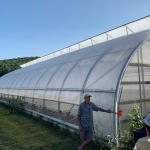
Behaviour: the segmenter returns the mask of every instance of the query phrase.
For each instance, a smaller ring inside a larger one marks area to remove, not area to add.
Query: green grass
[[[0,150],[11,150],[2,146],[0,146]]]
[[[76,133],[71,133],[66,129],[62,129],[60,128],[56,125],[51,122],[42,121],[39,117],[36,118],[30,115],[24,113],[22,114],[9,114],[8,111],[9,107],[4,104],[0,103],[0,150],[7,150],[5,149],[14,150],[73,150],[81,144],[81,140],[79,139],[79,135]],[[91,150],[96,150],[101,148],[96,146],[95,142],[91,142],[88,149]],[[7,147],[9,148],[4,148]]]
[[[59,128],[54,124],[48,123],[41,121],[40,121],[29,115],[21,114],[8,114],[8,108],[2,104],[0,104],[0,133],[1,145],[9,146],[10,149],[24,149],[22,150],[30,149],[49,150],[47,149],[54,150],[70,150],[75,148],[78,144],[77,140],[71,139],[69,135],[69,137],[60,135],[59,133],[64,131],[61,129],[53,129],[55,128]]]

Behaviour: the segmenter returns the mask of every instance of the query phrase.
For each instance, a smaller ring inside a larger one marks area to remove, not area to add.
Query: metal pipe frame
[[[150,37],[149,35],[145,40],[138,45],[137,46],[132,53],[131,53],[126,62],[124,65],[124,67],[123,67],[118,80],[116,88],[116,92],[114,102],[114,112],[117,113],[118,107],[117,109],[118,105],[117,101],[118,101],[119,90],[123,76],[128,65],[131,59],[134,55],[140,46],[142,46]],[[114,135],[116,135],[116,140],[118,143],[118,134],[117,136],[118,133],[117,120],[118,122],[117,118],[117,114],[114,114],[114,122],[115,126],[114,131]]]
[[[47,99],[34,98],[35,99],[44,100],[48,101],[59,102],[59,101]],[[74,105],[79,106],[79,104],[75,104],[61,101],[60,103],[62,103]],[[33,97],[27,97],[29,96],[25,97],[27,96],[18,96],[23,98],[28,98],[32,99]],[[5,94],[4,95],[13,96],[17,96],[19,95],[11,95]],[[0,93],[2,95],[4,93]]]
[[[36,90],[41,90],[46,91],[44,90],[49,91],[71,91],[80,92],[80,91],[84,92],[82,91],[87,92],[96,92],[109,93],[114,93],[117,91],[113,90],[106,90],[108,91],[104,90],[90,89],[67,89],[63,88],[65,89],[61,89],[57,88],[59,89],[52,88],[48,88],[46,89],[35,89]],[[30,89],[22,88],[6,88],[4,89],[9,89],[22,90],[35,90],[33,89],[35,88],[32,89],[28,88]]]
[[[15,77],[16,77],[10,86],[10,88],[17,79],[16,75]],[[8,90],[8,94],[9,96],[9,92]]]
[[[130,28],[125,25],[126,29],[127,35],[129,35],[127,29],[128,29],[133,33],[134,33]]]
[[[46,86],[46,89],[45,89],[43,93],[43,107],[45,107],[45,103],[44,96],[47,90],[45,90],[47,89],[50,82],[59,69],[64,65],[62,63],[59,67],[58,65],[58,69],[57,67],[56,69],[50,78]],[[58,111],[59,113],[59,110]]]
[[[95,62],[88,73],[85,80],[83,84],[82,90],[80,96],[80,104],[82,99],[82,98],[85,90],[84,90],[87,82],[89,78],[89,77],[91,74],[93,70],[97,64],[105,55],[101,55]]]
[[[150,17],[150,15],[147,16],[142,18],[134,21],[120,26],[115,28],[102,33],[87,39],[75,44],[69,46],[64,48],[57,51],[56,52],[60,51],[64,49],[69,48],[77,44],[81,44],[80,43],[88,40],[101,35],[103,34],[107,34],[107,32],[109,32],[121,27],[125,26],[126,27],[133,33],[134,33],[127,25],[140,20],[146,18]],[[50,55],[53,55],[55,52],[52,53],[44,56],[43,57]],[[30,64],[28,63],[21,65],[22,68],[24,65]],[[40,58],[36,59],[39,60],[39,59]],[[112,37],[112,39],[113,39],[113,38]]]
[[[1,91],[2,89],[2,92],[4,88],[5,90],[4,86],[8,83],[9,79],[10,81],[12,77],[9,78],[5,81],[4,82],[2,85]]]
[[[119,77],[118,82],[116,88],[116,92],[114,104],[114,109],[116,113],[117,111],[117,107],[118,95],[119,95],[118,93],[122,78],[125,72],[126,68],[128,65],[130,60],[138,49],[138,48],[142,46],[142,44],[144,44],[150,36],[145,40],[143,40],[145,41],[141,43],[135,48],[126,61],[127,62],[123,65],[125,66],[123,67]],[[100,56],[96,61],[87,75],[87,76],[84,82],[81,92],[83,91],[84,93],[85,89],[84,89],[90,75],[93,69],[94,69],[98,62],[104,55],[100,55]],[[47,88],[50,82],[59,69],[60,68],[64,65],[62,63],[55,71],[49,80],[46,86],[46,89],[49,89]],[[34,73],[33,75],[29,81],[27,85],[27,88],[29,84],[32,79],[35,75]],[[117,133],[117,126],[115,123],[115,133]],[[117,121],[117,117],[115,114],[115,118],[114,120],[116,124]],[[43,100],[45,100],[44,97],[44,93],[43,96]],[[13,84],[16,79],[15,79],[11,85]],[[81,97],[83,93],[81,93],[80,99]],[[12,88],[7,88],[10,89]],[[27,92],[27,89],[26,90]],[[46,90],[45,91],[46,93]],[[25,98],[25,95],[24,96]]]
[[[137,50],[137,54],[138,66],[138,70],[139,82],[139,86],[140,98],[140,102],[141,112],[143,112],[142,109],[142,101],[141,88],[141,79],[140,74],[139,61],[139,49]]]
[[[126,105],[131,104],[140,103],[141,101],[139,100],[131,100],[129,101],[124,101],[120,102],[120,105]],[[150,99],[142,99],[142,101],[143,102],[150,102]]]
[[[120,50],[114,52],[110,52],[101,54],[95,56],[87,57],[86,57],[82,59],[87,59],[99,56],[107,55],[111,54],[120,53],[123,51],[132,50],[130,49],[135,49],[135,47],[132,48]],[[63,62],[59,64],[63,64],[69,63],[75,61],[80,61],[81,59],[82,58],[78,59],[68,62]],[[58,64],[54,64],[56,65],[50,65],[42,68],[46,68],[58,65]],[[19,73],[15,73],[18,74],[16,75],[24,73],[25,71],[23,72]],[[32,69],[32,71],[35,70],[41,69],[39,68],[36,69]],[[31,70],[27,71],[26,72],[30,72]],[[46,63],[46,62],[45,61],[45,63]],[[14,73],[14,75],[15,75],[15,74]],[[8,74],[8,76],[9,76],[9,75]]]
[[[29,87],[27,86],[31,83],[30,82],[36,74],[38,72],[34,72],[33,76],[31,77],[26,87]],[[25,97],[27,89],[26,91],[25,89],[24,97]],[[33,97],[32,96],[32,98],[33,98]],[[32,100],[32,102],[33,102],[33,101]]]
[[[145,84],[142,84],[143,88],[143,93],[142,102],[144,102],[143,99],[147,99],[145,97]],[[143,58],[142,47],[140,47],[140,52],[141,60],[141,64],[143,64]],[[142,74],[142,81],[145,82],[144,76],[144,72],[143,65],[141,66],[142,70],[141,72]],[[143,113],[145,113],[144,110],[146,111],[146,104],[144,103],[142,104],[144,108],[143,111]],[[140,66],[139,65],[139,67],[140,67]]]
[[[107,35],[107,42],[108,40],[108,36],[113,39],[115,39],[106,32],[105,34]]]
[[[82,61],[80,59],[79,63],[78,61],[74,64],[66,75],[62,83],[61,87],[62,89],[64,85],[67,79],[67,78],[72,71],[77,65],[78,64]],[[58,97],[58,109],[60,112],[60,103],[59,100],[60,102],[61,91],[62,90],[59,90]],[[59,115],[59,114],[58,113],[58,115]]]
[[[126,27],[125,25],[127,34],[128,36],[127,26]]]
[[[30,72],[24,79],[20,86],[20,88],[26,79],[30,74]],[[20,90],[22,89],[18,89],[18,96],[19,94],[19,90]]]

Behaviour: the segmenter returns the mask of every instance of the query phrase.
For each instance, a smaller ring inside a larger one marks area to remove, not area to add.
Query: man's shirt
[[[98,111],[100,108],[96,106],[93,102],[89,102],[89,107],[87,107],[85,102],[84,102],[80,104],[78,110],[78,114],[76,115],[79,115],[81,119],[81,125],[85,127],[93,127],[93,110],[96,111]]]

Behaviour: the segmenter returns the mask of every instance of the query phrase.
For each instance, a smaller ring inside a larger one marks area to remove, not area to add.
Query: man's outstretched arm
[[[111,113],[111,109],[106,110],[101,108],[99,108],[99,111],[109,113]]]

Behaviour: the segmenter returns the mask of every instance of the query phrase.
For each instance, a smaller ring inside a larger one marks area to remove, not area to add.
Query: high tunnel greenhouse
[[[116,112],[118,111],[118,106],[120,106],[123,111],[123,116],[119,117],[115,114],[111,114],[100,112],[93,112],[95,129],[100,133],[113,136],[120,131],[127,129],[128,117],[128,113],[132,113],[132,108],[135,103],[141,108],[143,115],[150,113],[150,30],[146,30],[141,32],[135,33],[91,46],[60,56],[22,68],[7,74],[0,78],[0,94],[1,100],[8,101],[9,98],[16,97],[14,98],[21,97],[25,103],[25,107],[42,113],[57,119],[61,120],[69,125],[73,128],[78,128],[77,113],[79,104],[84,101],[83,95],[88,93],[92,95],[91,100],[93,102],[98,106],[104,109],[110,109]]]

